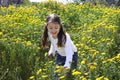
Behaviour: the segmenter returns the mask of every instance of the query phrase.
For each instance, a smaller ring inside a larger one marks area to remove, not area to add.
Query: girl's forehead
[[[55,22],[52,22],[48,23],[48,26],[59,26],[59,23]]]

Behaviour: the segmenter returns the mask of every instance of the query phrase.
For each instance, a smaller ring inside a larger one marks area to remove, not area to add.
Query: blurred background
[[[0,4],[4,5],[2,6],[7,6],[11,4],[27,4],[31,2],[34,3],[42,2],[53,1],[60,2],[64,4],[68,3],[72,3],[83,4],[86,2],[90,2],[94,4],[98,3],[103,4],[107,6],[115,5],[116,6],[120,6],[120,0],[0,0]]]
[[[78,61],[78,65],[77,69],[72,71],[72,75],[74,76],[74,80],[120,80],[120,0],[34,0],[28,1],[30,0],[0,0],[0,56],[0,80],[53,80],[54,69],[55,63],[55,58],[52,60],[48,58],[49,42],[48,40],[48,47],[44,49],[41,44],[41,38],[43,35],[43,31],[45,24],[46,16],[51,13],[55,13],[59,15],[61,19],[63,26],[70,35],[72,39],[78,50],[78,54],[79,56]],[[60,74],[60,80],[71,80],[66,78],[63,74]],[[61,67],[58,71],[62,71],[60,73],[63,71]]]

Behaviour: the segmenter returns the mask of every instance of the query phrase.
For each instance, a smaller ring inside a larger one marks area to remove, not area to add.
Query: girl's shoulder
[[[70,37],[69,33],[66,32],[66,37]]]
[[[66,37],[67,41],[69,39],[71,39],[69,33],[66,32]]]

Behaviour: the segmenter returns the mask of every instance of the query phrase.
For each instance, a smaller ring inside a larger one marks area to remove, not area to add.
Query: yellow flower
[[[64,79],[65,77],[66,76],[61,76],[60,79]]]
[[[86,61],[84,60],[82,60],[81,63],[82,64],[84,65]]]
[[[109,79],[103,76],[96,78],[96,80],[109,80]]]
[[[63,68],[65,67],[61,66],[56,65],[56,68],[61,70],[65,69]]]
[[[39,74],[42,72],[42,69],[39,69],[36,74],[38,75]]]
[[[104,52],[100,54],[105,55],[107,54]]]
[[[104,78],[104,80],[110,80],[108,78]]]
[[[80,75],[81,73],[81,72],[73,70],[72,73],[72,75]]]
[[[29,41],[27,41],[26,44],[27,46],[31,46],[29,45],[33,44]]]
[[[3,39],[4,41],[8,39],[6,38]]]
[[[85,44],[85,49],[89,49],[90,48],[86,45]]]
[[[97,63],[96,62],[92,63],[96,66],[97,66]]]
[[[82,80],[88,80],[86,78],[82,78]]]
[[[92,65],[90,67],[91,71],[92,70],[96,68],[96,66]]]
[[[30,76],[29,79],[34,79],[35,76]]]
[[[82,37],[82,41],[86,40],[85,39],[85,37]]]
[[[120,66],[117,67],[120,68]]]
[[[1,35],[4,33],[0,32],[0,36]]]
[[[18,41],[20,40],[16,40],[16,43],[20,42]]]
[[[42,79],[43,78],[49,77],[46,75],[42,75]]]
[[[49,54],[46,52],[45,55],[46,56]]]
[[[95,79],[97,80],[102,80],[104,76],[102,76],[97,78]]]
[[[97,63],[95,62],[91,63],[89,63],[88,66],[91,70],[95,69],[97,65]]]
[[[114,58],[119,59],[120,59],[120,53]]]
[[[57,73],[64,71],[62,70],[64,69],[60,69],[60,68],[54,71]]]
[[[40,47],[37,47],[37,49],[40,49]]]

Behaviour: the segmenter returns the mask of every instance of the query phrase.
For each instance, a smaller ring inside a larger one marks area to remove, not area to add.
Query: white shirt
[[[76,47],[73,43],[68,33],[66,33],[66,42],[64,47],[58,47],[57,44],[58,40],[56,37],[56,39],[52,37],[52,36],[48,31],[49,40],[50,38],[51,44],[50,49],[48,53],[50,55],[51,54],[55,55],[55,51],[56,51],[62,56],[66,56],[66,60],[64,66],[65,67],[70,67],[70,62],[72,62],[72,59],[74,52],[77,52],[77,48]]]

